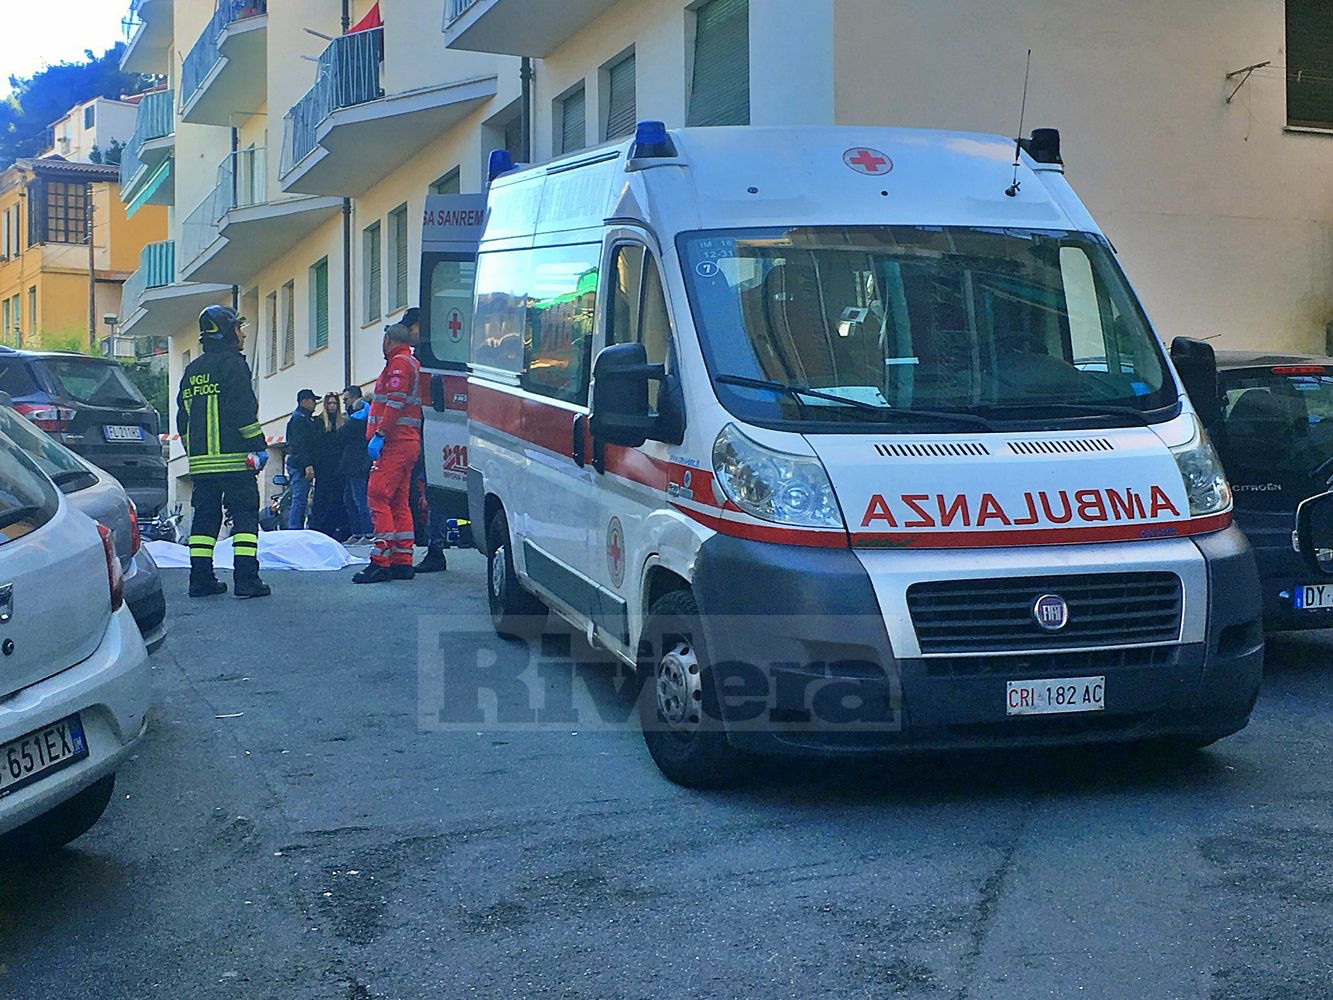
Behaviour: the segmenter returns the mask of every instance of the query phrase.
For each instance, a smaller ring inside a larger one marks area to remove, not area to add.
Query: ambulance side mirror
[[[1294,546],[1303,557],[1310,568],[1316,571],[1333,575],[1333,491],[1305,499],[1297,508],[1297,525],[1293,537]]]
[[[1206,342],[1190,338],[1178,337],[1171,342],[1170,355],[1188,397],[1204,426],[1211,431],[1219,424],[1221,413],[1221,407],[1216,358],[1213,348]]]
[[[589,426],[594,440],[632,448],[644,444],[654,429],[655,421],[649,408],[649,380],[664,378],[664,366],[648,364],[645,347],[638,343],[610,345],[599,353],[594,363]]]

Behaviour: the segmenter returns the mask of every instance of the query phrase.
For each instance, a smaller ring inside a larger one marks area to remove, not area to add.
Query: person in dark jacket
[[[366,423],[369,413],[369,404],[364,400],[361,386],[349,384],[342,393],[347,420],[339,432],[342,449],[339,471],[344,481],[344,502],[352,535],[348,540],[349,544],[370,542],[374,533],[367,498],[368,478],[372,462],[366,450]]]
[[[225,505],[233,522],[234,570],[234,594],[244,598],[268,596],[272,591],[259,577],[258,546],[259,491],[256,477],[267,461],[267,443],[258,420],[258,408],[250,369],[242,353],[244,345],[243,319],[232,309],[217,305],[206,308],[199,317],[202,352],[185,370],[177,396],[176,426],[186,450],[192,483],[192,524],[189,539],[191,562],[189,596],[204,597],[226,593],[227,585],[216,578],[213,557]]]
[[[348,523],[343,502],[344,482],[340,470],[343,440],[340,432],[347,421],[343,413],[340,395],[335,392],[325,393],[314,420],[316,433],[312,447],[312,459],[315,471],[315,486],[309,514],[309,527],[338,540],[346,539],[348,533]]]
[[[285,435],[287,446],[287,473],[291,488],[291,503],[287,528],[294,530],[305,528],[309,497],[315,476],[312,448],[315,438],[316,430],[312,416],[318,398],[311,388],[300,389],[297,395],[297,407],[291,415],[287,424]]]

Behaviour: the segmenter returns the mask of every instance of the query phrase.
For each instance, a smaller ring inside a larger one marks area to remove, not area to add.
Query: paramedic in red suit
[[[355,583],[374,583],[413,578],[414,529],[409,502],[410,479],[421,449],[422,413],[419,392],[420,367],[411,350],[411,335],[407,328],[397,323],[386,330],[382,348],[387,363],[374,388],[367,425],[368,453],[374,462],[369,477],[368,498],[376,539],[369,566],[353,577]]]

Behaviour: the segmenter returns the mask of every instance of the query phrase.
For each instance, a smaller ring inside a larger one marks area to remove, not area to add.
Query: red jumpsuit
[[[410,479],[421,450],[422,412],[419,393],[420,365],[407,344],[392,346],[371,398],[367,429],[368,438],[380,433],[385,441],[379,459],[372,465],[368,486],[368,500],[376,538],[370,561],[377,566],[412,565],[414,531],[409,499]]]

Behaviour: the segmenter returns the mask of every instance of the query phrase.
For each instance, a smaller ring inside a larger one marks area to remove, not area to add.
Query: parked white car
[[[75,509],[25,453],[6,439],[0,438],[0,836],[0,852],[56,848],[82,835],[97,822],[110,800],[117,770],[145,730],[150,697],[148,652],[124,599],[122,573],[111,532]]]

